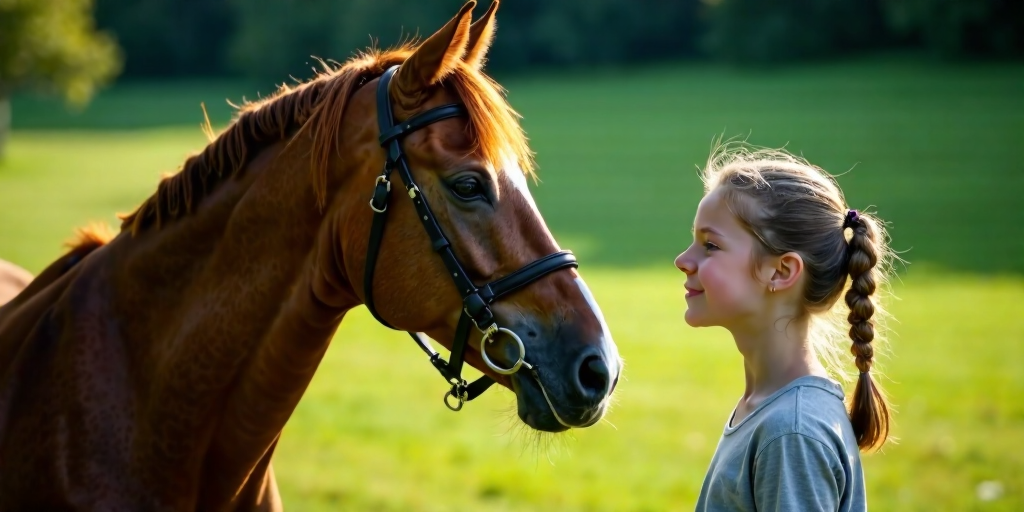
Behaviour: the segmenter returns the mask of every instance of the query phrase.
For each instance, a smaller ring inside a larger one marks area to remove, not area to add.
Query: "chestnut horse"
[[[622,365],[599,309],[574,268],[575,259],[560,250],[537,210],[525,182],[532,172],[531,154],[515,115],[496,86],[480,69],[491,40],[496,2],[477,23],[471,23],[472,1],[423,44],[364,54],[303,84],[242,107],[235,121],[177,174],[162,181],[156,193],[123,220],[121,231],[109,242],[88,236],[0,311],[0,510],[279,510],[281,506],[270,461],[283,428],[303,394],[346,311],[366,302],[371,289],[377,317],[399,329],[425,333],[450,349],[465,308],[478,323],[482,314],[470,298],[488,296],[483,306],[493,318],[473,331],[464,351],[464,360],[516,394],[519,418],[535,430],[558,431],[592,424],[603,416]],[[367,265],[372,227],[382,200],[389,215],[372,265]],[[378,120],[378,85],[386,78],[381,96],[394,118]],[[401,179],[415,182],[391,188],[387,170],[398,164]],[[381,127],[399,121],[384,152]],[[426,204],[438,230],[424,234]],[[452,276],[450,261],[460,263],[467,276]],[[360,285],[369,268],[377,270],[367,289]],[[555,256],[558,267],[530,266]],[[522,282],[501,281],[530,268]],[[461,405],[465,391],[450,378]],[[493,340],[495,326],[512,335]],[[490,353],[491,365],[480,356],[484,346]],[[531,371],[495,371],[520,366]]]

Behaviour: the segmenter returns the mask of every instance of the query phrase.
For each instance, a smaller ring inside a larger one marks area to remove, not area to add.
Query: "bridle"
[[[418,114],[395,126],[389,94],[389,83],[398,69],[397,65],[388,69],[380,78],[377,88],[377,106],[380,144],[386,150],[386,161],[382,174],[377,177],[370,206],[374,213],[369,239],[364,277],[365,305],[378,322],[394,330],[375,310],[373,298],[373,277],[386,221],[391,187],[390,174],[397,170],[436,253],[440,256],[462,298],[463,308],[452,345],[450,360],[446,361],[432,347],[423,333],[408,333],[429,357],[432,364],[452,386],[444,397],[444,404],[454,411],[460,410],[466,402],[474,399],[495,383],[487,374],[470,384],[462,378],[461,373],[471,322],[481,332],[480,353],[485,364],[498,374],[512,375],[524,367],[536,374],[536,366],[525,361],[526,349],[520,337],[511,330],[498,326],[490,307],[499,298],[530,284],[550,273],[561,269],[579,267],[571,251],[561,251],[542,257],[503,277],[478,287],[473,283],[454,254],[435,217],[414,181],[401,147],[401,138],[428,125],[448,118],[468,116],[467,108],[458,104],[443,105]],[[507,368],[496,365],[486,354],[486,346],[500,331],[516,341],[519,353],[516,363]]]

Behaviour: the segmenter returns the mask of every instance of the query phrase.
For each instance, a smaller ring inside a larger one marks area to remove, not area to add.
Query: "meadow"
[[[900,267],[890,308],[895,315],[883,380],[897,408],[893,444],[863,458],[872,510],[1024,511],[1024,163],[1024,67],[984,65],[941,66],[893,61],[871,61],[757,72],[677,66],[546,74],[502,79],[531,139],[541,169],[534,196],[560,244],[577,252],[583,274],[601,305],[627,366],[611,413],[596,427],[557,436],[539,436],[518,425],[511,392],[494,390],[455,415],[441,405],[445,385],[405,335],[377,326],[363,307],[349,313],[277,448],[273,463],[286,506],[293,510],[484,511],[691,511],[723,424],[743,386],[741,359],[724,330],[694,330],[685,325],[682,280],[671,259],[689,244],[689,230],[702,187],[696,173],[717,136],[740,137],[759,145],[788,148],[837,175],[852,208],[872,207],[889,222],[894,246],[910,264]],[[22,95],[13,101],[14,131],[0,169],[0,256],[37,272],[58,255],[75,227],[97,220],[117,227],[116,212],[128,212],[154,191],[158,179],[203,146],[201,101],[219,128],[231,117],[225,98],[237,101],[271,90],[246,83],[123,84],[105,92],[84,112],[69,113],[55,101]]]

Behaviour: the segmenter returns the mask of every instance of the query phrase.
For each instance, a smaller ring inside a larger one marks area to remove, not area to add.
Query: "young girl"
[[[697,511],[866,511],[866,496],[859,450],[878,449],[886,440],[889,428],[889,407],[871,375],[876,318],[881,314],[875,300],[876,290],[885,284],[890,254],[881,220],[848,207],[834,179],[806,161],[777,150],[721,150],[713,155],[703,175],[706,191],[695,216],[693,243],[674,262],[686,275],[686,322],[693,327],[720,326],[729,330],[744,360],[745,390],[727,423],[705,479],[697,504]],[[848,307],[849,335],[859,377],[847,412],[841,386],[829,377],[818,356],[833,361],[828,341],[837,330],[827,328],[841,296]]]

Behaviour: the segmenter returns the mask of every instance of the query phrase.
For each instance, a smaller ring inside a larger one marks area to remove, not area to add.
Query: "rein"
[[[386,150],[386,161],[383,171],[376,179],[373,195],[369,203],[374,215],[369,240],[364,278],[365,304],[376,320],[387,327],[395,329],[379,315],[374,306],[373,295],[374,272],[386,221],[391,187],[391,172],[397,171],[431,242],[432,250],[440,256],[462,298],[463,308],[452,345],[450,360],[446,361],[432,347],[424,334],[409,332],[410,336],[429,357],[432,364],[452,387],[444,396],[444,404],[453,411],[461,410],[465,402],[473,400],[496,382],[486,374],[469,384],[461,375],[471,324],[481,332],[480,353],[485,364],[498,374],[512,375],[524,367],[536,376],[537,367],[525,361],[526,350],[522,339],[512,330],[498,326],[490,305],[500,298],[532,283],[548,274],[562,269],[579,267],[572,251],[561,251],[542,257],[503,277],[478,287],[471,280],[454,254],[450,244],[414,180],[401,146],[402,137],[433,123],[455,117],[469,117],[466,108],[458,104],[443,105],[418,114],[399,124],[394,124],[388,86],[399,66],[392,66],[381,76],[377,89],[377,106],[380,145]],[[515,363],[507,368],[496,365],[487,355],[486,346],[498,332],[508,335],[517,343],[519,354]]]

